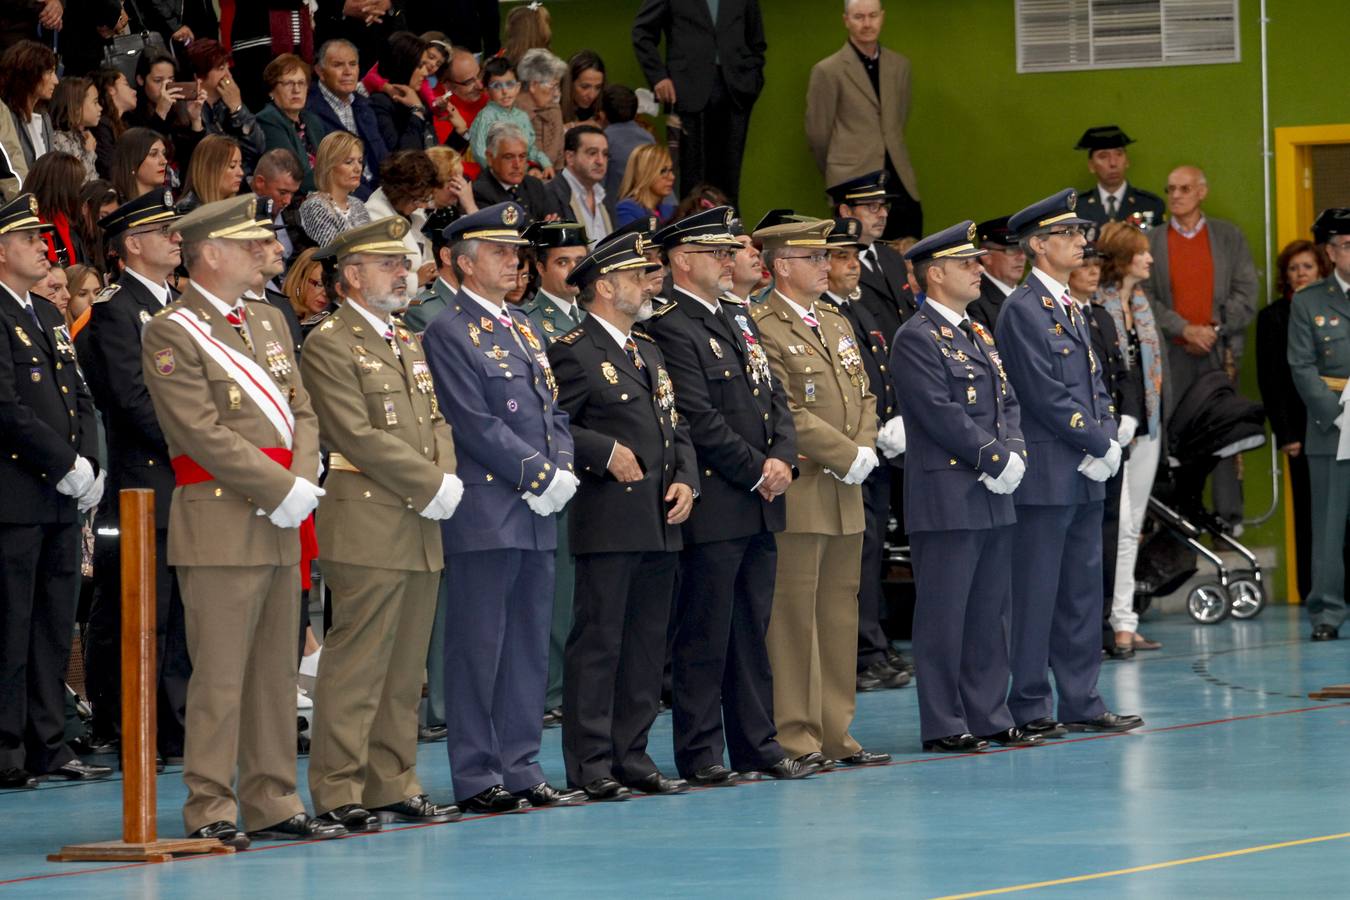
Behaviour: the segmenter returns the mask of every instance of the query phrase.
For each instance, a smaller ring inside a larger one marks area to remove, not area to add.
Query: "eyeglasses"
[[[516,80],[494,80],[487,85],[491,90],[517,90],[520,86],[520,82]]]
[[[477,72],[465,80],[448,79],[450,83],[464,87],[477,83],[481,83],[482,74],[481,69]]]
[[[890,210],[892,203],[885,201],[871,201],[854,204],[853,208],[857,210],[863,210],[873,214],[877,214],[881,212]]]
[[[1345,241],[1337,243],[1328,242],[1326,246],[1329,250],[1334,252],[1350,248],[1350,241]]]
[[[317,278],[305,278],[304,281],[307,286],[313,288],[322,290],[324,288],[324,284],[322,280]]]
[[[714,260],[721,262],[729,260],[733,257],[735,251],[728,249],[711,249],[709,250],[691,250],[686,252],[691,255],[711,255]]]
[[[276,87],[281,89],[296,90],[304,90],[307,86],[308,82],[304,79],[289,79],[276,81]]]
[[[810,264],[818,266],[826,264],[828,260],[828,254],[823,251],[814,253],[801,255],[781,256],[778,258],[792,260],[796,259],[808,261]]]
[[[1053,236],[1060,236],[1073,237],[1082,236],[1086,233],[1082,227],[1072,226],[1059,229],[1051,230],[1044,233],[1046,237]]]

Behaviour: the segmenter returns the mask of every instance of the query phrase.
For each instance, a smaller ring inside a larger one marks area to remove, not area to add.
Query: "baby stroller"
[[[1136,605],[1146,609],[1151,598],[1172,593],[1198,571],[1197,557],[1203,557],[1216,571],[1218,581],[1200,584],[1189,592],[1185,606],[1196,622],[1212,625],[1228,616],[1247,620],[1259,614],[1267,600],[1262,571],[1254,554],[1226,531],[1220,518],[1205,508],[1202,497],[1205,481],[1220,460],[1265,445],[1263,406],[1238,395],[1225,371],[1215,370],[1200,377],[1185,392],[1172,415],[1167,431],[1169,453],[1166,470],[1160,473],[1149,501],[1148,520],[1156,527],[1140,549],[1137,567]],[[1215,546],[1237,553],[1245,562],[1245,567],[1230,569],[1219,555],[1199,541],[1207,533]]]

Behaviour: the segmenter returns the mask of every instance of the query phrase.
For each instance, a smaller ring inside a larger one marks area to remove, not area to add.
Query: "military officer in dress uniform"
[[[203,205],[169,227],[179,237],[190,282],[182,296],[147,323],[142,336],[143,376],[168,445],[177,484],[170,509],[168,563],[176,567],[186,614],[186,634],[193,667],[187,702],[184,778],[188,791],[183,817],[188,833],[243,847],[253,838],[304,839],[339,837],[348,833],[341,825],[308,817],[296,792],[295,663],[299,621],[301,528],[324,493],[317,485],[320,463],[317,421],[298,373],[285,320],[269,303],[241,301],[245,290],[256,285],[273,232],[257,222],[256,198],[249,195]],[[241,811],[247,835],[234,824]]]
[[[522,234],[530,242],[538,287],[534,296],[520,306],[547,348],[579,324],[586,315],[576,300],[578,288],[567,280],[577,264],[586,257],[589,247],[584,227],[575,222],[534,222]],[[555,585],[549,648],[549,668],[544,720],[546,727],[555,727],[562,724],[563,651],[571,629],[575,573],[569,541],[568,513],[564,510],[558,520],[558,546],[555,558]]]
[[[980,247],[988,252],[978,259],[982,268],[979,297],[967,307],[967,313],[972,320],[980,323],[992,333],[995,329],[999,309],[1004,301],[1022,281],[1026,266],[1026,256],[1015,235],[1007,228],[1008,216],[1002,216],[977,224],[977,237]]]
[[[852,328],[834,306],[819,299],[829,283],[826,238],[834,223],[827,220],[779,225],[758,231],[752,236],[763,244],[765,260],[775,276],[775,290],[752,312],[775,379],[786,388],[797,437],[799,477],[787,491],[787,528],[778,538],[776,592],[767,637],[774,682],[774,710],[779,742],[787,752],[813,768],[841,763],[863,765],[888,761],[889,755],[864,750],[849,732],[855,706],[859,574],[865,518],[861,484],[878,462],[876,405]]]
[[[1087,221],[1076,214],[1076,192],[1066,189],[1011,216],[1009,223],[1033,263],[1030,277],[1003,303],[997,324],[998,346],[1020,405],[1028,455],[1027,471],[1015,497],[1018,522],[1014,533],[1011,629],[1012,683],[1008,706],[1019,729],[1049,738],[1071,731],[1124,732],[1144,724],[1138,716],[1109,713],[1096,688],[1101,659],[1103,485],[1118,470],[1123,452],[1116,440],[1115,409],[1103,383],[1102,363],[1091,350],[1088,323],[1077,309],[1067,287],[1070,272],[1082,265]],[[1049,675],[1053,669],[1058,697],[1058,719],[1054,707]]]
[[[724,206],[692,214],[656,233],[669,259],[673,282],[671,298],[644,326],[660,347],[677,388],[679,418],[688,425],[700,473],[700,501],[686,524],[672,645],[673,721],[676,763],[682,776],[696,786],[730,786],[744,777],[798,778],[810,773],[778,744],[773,713],[773,679],[765,639],[773,602],[777,557],[775,533],[786,525],[785,493],[793,477],[796,458],[795,436],[783,386],[774,379],[748,304],[732,297],[734,257],[743,250],[731,209]],[[724,763],[724,750],[729,750],[730,769]]]
[[[626,800],[633,790],[656,795],[688,791],[688,782],[663,776],[646,752],[647,736],[659,709],[667,631],[682,540],[680,526],[689,516],[699,484],[689,431],[676,412],[676,394],[662,354],[649,336],[632,330],[635,323],[651,314],[650,293],[643,277],[652,267],[642,254],[642,236],[631,233],[601,242],[568,276],[589,316],[548,351],[559,387],[559,404],[567,411],[581,483],[569,515],[576,572],[574,621],[564,655],[563,752],[569,784],[593,801]]]
[[[186,697],[191,668],[188,660],[181,595],[172,569],[168,564],[167,541],[170,506],[175,481],[168,449],[143,378],[141,336],[145,325],[179,295],[166,282],[181,262],[181,237],[167,230],[179,217],[170,192],[152,191],[119,207],[99,222],[106,244],[124,264],[118,281],[101,291],[92,304],[90,321],[75,342],[82,369],[88,374],[96,405],[103,417],[108,447],[109,488],[114,497],[121,489],[150,488],[155,492],[156,560],[156,638],[159,669],[157,731],[160,755],[181,765]],[[96,734],[112,736],[120,730],[120,643],[121,621],[120,555],[109,552],[96,569],[99,588],[91,609],[85,644]]]
[[[345,301],[307,340],[301,370],[319,421],[321,440],[330,453],[324,496],[316,515],[320,565],[331,593],[332,617],[317,675],[308,785],[317,814],[354,832],[377,830],[383,822],[444,822],[460,816],[458,808],[433,803],[422,789],[416,770],[418,709],[443,557],[439,522],[453,515],[462,497],[451,432],[439,410],[429,368],[419,342],[393,312],[407,305],[407,220],[392,215],[342,233],[315,258],[334,261]]]
[[[556,535],[556,516],[575,492],[578,481],[573,472],[573,443],[544,348],[524,314],[504,303],[516,283],[523,208],[508,201],[456,220],[444,232],[461,285],[453,305],[436,317],[423,337],[441,409],[456,436],[457,470],[466,491],[457,515],[441,524],[451,594],[444,634],[448,746],[457,805],[466,813],[509,812],[575,801],[574,795],[549,786],[537,761],[541,738]]]
[[[33,788],[39,775],[76,780],[108,776],[110,767],[85,765],[65,742],[64,679],[73,634],[80,579],[81,521],[101,500],[105,477],[97,468],[98,439],[94,408],[60,311],[28,293],[50,271],[42,232],[51,229],[39,221],[34,195],[22,194],[0,208],[0,323],[8,349],[0,365],[0,486],[5,501],[0,504],[0,789]]]
[[[1096,185],[1082,192],[1078,212],[1083,218],[1100,227],[1110,221],[1127,221],[1145,230],[1164,222],[1165,204],[1159,196],[1130,184],[1126,179],[1129,161],[1125,147],[1135,142],[1115,124],[1088,128],[1073,149],[1088,152],[1088,168],[1097,178]]]
[[[1025,444],[1021,434],[1018,405],[990,331],[966,315],[968,305],[979,296],[980,270],[976,226],[969,220],[922,239],[905,254],[926,297],[924,307],[897,333],[892,354],[892,378],[910,436],[905,494],[906,520],[915,573],[914,651],[917,670],[922,747],[925,751],[965,753],[985,749],[991,741],[1006,746],[1033,746],[1045,740],[1016,728],[1005,701],[1009,676],[1006,621],[1009,613],[1015,511],[1012,496],[1025,472]]]
[[[903,419],[897,413],[894,391],[889,376],[889,339],[868,308],[860,304],[859,276],[860,224],[856,218],[836,219],[827,239],[829,254],[829,286],[823,297],[838,308],[851,325],[867,375],[868,388],[877,399],[878,431],[877,446],[889,464],[877,466],[862,484],[867,525],[864,533],[860,579],[857,689],[861,691],[900,688],[910,683],[909,664],[891,645],[882,628],[884,548],[891,512],[892,470],[900,472],[906,444]]]
[[[860,222],[859,242],[861,246],[859,256],[862,267],[859,287],[861,291],[860,303],[868,308],[888,339],[918,308],[907,281],[907,272],[903,257],[882,240],[888,219],[892,196],[887,189],[888,177],[884,171],[878,170],[828,188],[835,217],[854,218]]]
[[[1318,220],[1333,271],[1329,277],[1306,287],[1294,295],[1289,325],[1288,360],[1295,385],[1307,408],[1308,420],[1304,450],[1308,460],[1312,498],[1312,528],[1313,536],[1312,589],[1307,601],[1314,641],[1335,640],[1346,617],[1344,545],[1350,508],[1350,417],[1346,404],[1347,378],[1350,374],[1350,250],[1350,210],[1338,210],[1329,216],[1325,214]]]

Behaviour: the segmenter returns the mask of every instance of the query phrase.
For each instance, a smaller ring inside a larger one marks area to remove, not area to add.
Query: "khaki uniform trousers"
[[[332,628],[327,632],[316,680],[315,709],[308,779],[316,815],[353,803],[369,809],[395,804],[423,792],[416,774],[418,720],[428,647],[435,616],[440,573],[395,570],[319,560],[332,596]]]
[[[241,811],[245,830],[262,830],[305,811],[296,791],[297,722],[295,649],[298,643],[300,580],[298,565],[245,567],[178,566],[176,570],[184,606],[186,635],[193,670],[188,689],[185,722],[184,781],[189,793],[182,812],[188,833],[218,821],[235,822]],[[238,769],[238,795],[231,789]]]
[[[784,532],[777,535],[778,552],[775,596],[766,639],[773,674],[774,712],[780,746],[793,758],[815,751],[834,759],[850,756],[862,749],[849,733],[856,705],[856,674],[859,583],[863,534],[835,535]]]

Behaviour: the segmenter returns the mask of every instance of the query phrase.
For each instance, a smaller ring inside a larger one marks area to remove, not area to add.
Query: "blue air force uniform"
[[[1026,475],[1015,495],[1018,521],[1014,536],[1011,630],[1012,689],[1007,703],[1016,723],[1034,732],[1042,725],[1058,737],[1049,674],[1054,671],[1059,721],[1088,730],[1125,730],[1143,724],[1137,717],[1108,714],[1096,687],[1101,658],[1102,524],[1105,485],[1080,471],[1089,456],[1110,475],[1119,464],[1115,411],[1103,381],[1102,363],[1090,349],[1090,327],[1069,297],[1066,286],[1053,282],[1042,269],[1034,267],[1030,276],[1003,304],[997,323],[998,346],[1020,402],[1028,455]],[[1072,241],[1079,256],[1084,242],[1080,232],[1063,235],[1089,223],[1075,214],[1076,196],[1072,190],[1065,190],[1010,217],[1009,227],[1023,238],[1055,232],[1048,240]]]
[[[1013,533],[1016,514],[1011,493],[994,493],[985,483],[1002,475],[1015,454],[1025,457],[1017,395],[1009,383],[991,332],[931,298],[894,336],[890,373],[906,428],[907,442],[904,511],[913,555],[917,598],[912,631],[924,749],[961,750],[980,749],[973,736],[1002,736],[1015,725],[1005,702],[1009,670],[1005,621],[1010,603]],[[918,242],[906,256],[917,263],[932,258],[971,258],[985,253],[974,245],[974,224],[966,221]]]
[[[557,477],[571,477],[573,444],[542,345],[522,313],[477,297],[462,287],[451,306],[432,321],[423,338],[441,409],[456,435],[458,474],[464,484],[464,497],[454,517],[441,524],[451,591],[444,637],[448,746],[456,798],[471,798],[497,785],[518,793],[546,781],[537,761],[541,735],[557,516],[536,514],[521,495],[541,495]],[[515,227],[524,215],[515,204],[502,204],[460,219],[446,229],[450,243],[473,239],[522,245]]]

